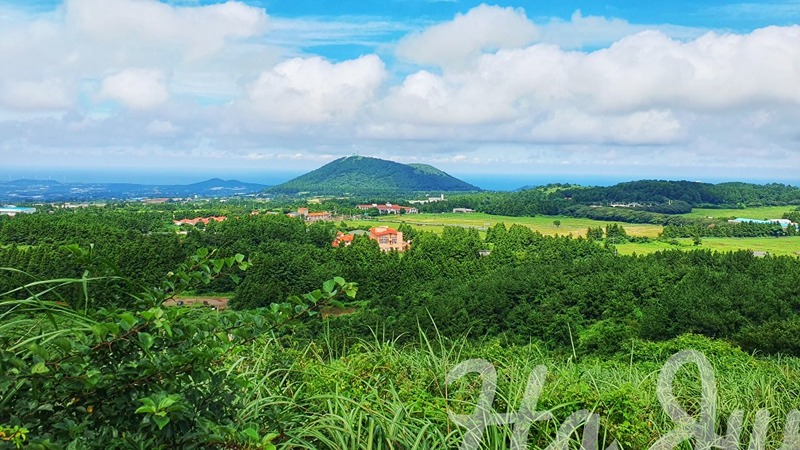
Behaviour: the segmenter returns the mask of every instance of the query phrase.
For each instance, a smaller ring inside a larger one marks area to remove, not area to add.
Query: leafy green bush
[[[77,310],[62,302],[42,299],[56,287],[76,282],[82,286],[90,300],[92,279],[58,280],[31,283],[23,288],[31,294],[26,298],[0,301],[0,417],[3,433],[15,440],[25,439],[27,448],[269,448],[276,435],[258,425],[240,421],[241,393],[249,388],[250,379],[241,375],[232,361],[260,334],[275,332],[343,296],[354,297],[356,286],[339,278],[326,281],[321,289],[265,308],[246,312],[216,311],[205,308],[165,307],[161,303],[188,289],[250,266],[242,255],[218,259],[202,248],[177,270],[170,273],[161,285],[134,296],[139,308],[131,311],[104,309]]]

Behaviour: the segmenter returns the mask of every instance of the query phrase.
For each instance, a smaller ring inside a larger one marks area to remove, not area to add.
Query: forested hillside
[[[323,195],[357,195],[361,196],[384,195],[404,195],[418,192],[429,193],[480,191],[478,187],[474,186],[455,178],[440,170],[426,164],[413,164],[407,165],[381,159],[358,156],[351,156],[338,159],[306,174],[267,190],[270,194],[294,194],[301,192]]]

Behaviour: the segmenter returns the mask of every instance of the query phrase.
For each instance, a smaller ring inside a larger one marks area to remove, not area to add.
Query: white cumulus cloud
[[[386,78],[386,72],[383,62],[376,55],[370,55],[334,64],[319,57],[290,59],[261,74],[247,89],[247,102],[260,118],[283,124],[288,123],[310,124],[328,122],[336,123],[353,119],[365,104],[375,96],[377,90]]]
[[[263,35],[267,30],[267,16],[265,10],[234,1],[207,6],[179,7],[153,0],[67,0],[60,8],[47,14],[32,15],[5,8],[0,11],[0,67],[4,68],[0,83],[0,108],[9,111],[66,111],[81,107],[78,100],[85,94],[97,94],[91,90],[109,75],[134,67],[146,67],[177,75],[179,86],[187,85],[180,78],[192,81],[210,72],[216,75],[215,85],[207,88],[230,93],[230,87],[247,69],[256,73],[274,62],[274,53],[262,45],[243,45],[246,39]],[[114,91],[110,96],[122,100],[124,95]],[[136,105],[136,99],[125,103]],[[149,104],[154,98],[142,100]],[[263,61],[259,65],[250,61]]]
[[[590,52],[570,51],[548,44],[537,44],[522,48],[486,52],[473,58],[469,67],[437,74],[423,70],[409,75],[383,99],[384,124],[370,130],[396,130],[395,136],[409,137],[415,126],[419,128],[419,135],[430,138],[430,126],[462,127],[464,139],[492,136],[500,140],[556,143],[597,142],[643,145],[684,142],[688,138],[706,133],[702,128],[706,118],[735,115],[743,117],[755,109],[778,110],[800,106],[800,67],[800,26],[762,28],[749,34],[709,33],[689,41],[675,39],[657,31],[645,31],[625,37],[609,47]],[[761,114],[761,126],[769,120],[789,120],[796,115]]]
[[[396,53],[402,58],[418,64],[448,67],[454,66],[461,67],[484,51],[491,51],[503,48],[515,48],[524,46],[534,41],[538,35],[538,29],[526,16],[522,9],[497,7],[483,4],[462,15],[458,15],[451,21],[429,27],[423,31],[409,35],[399,42]]]
[[[221,48],[227,39],[248,37],[264,33],[267,25],[267,17],[264,11],[239,2],[230,1],[225,3],[198,7],[175,7],[153,0],[68,0],[66,4],[67,22],[77,32],[100,39],[107,45],[114,46],[121,44],[125,47],[138,46],[146,47],[163,46],[184,50],[189,57],[197,57],[215,52]]]
[[[130,108],[140,110],[150,109],[165,103],[169,98],[169,94],[165,84],[163,73],[159,70],[149,69],[141,69],[131,68],[107,77],[103,80],[100,92],[101,97],[118,101]]]

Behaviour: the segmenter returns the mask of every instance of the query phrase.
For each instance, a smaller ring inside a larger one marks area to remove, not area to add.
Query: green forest
[[[728,434],[728,448],[800,449],[800,395],[800,259],[788,256],[755,257],[753,253],[667,250],[647,255],[618,255],[614,245],[630,239],[618,224],[588,230],[587,237],[546,236],[521,225],[499,223],[484,231],[450,226],[438,234],[403,224],[399,229],[413,242],[408,252],[384,252],[367,236],[356,236],[351,246],[332,247],[336,232],[359,228],[358,221],[308,223],[280,214],[251,214],[262,204],[218,201],[193,204],[137,205],[124,203],[73,210],[53,208],[0,221],[0,448],[275,448],[378,449],[459,448],[470,439],[467,429],[452,420],[453,414],[470,414],[479,402],[481,379],[475,374],[451,381],[447,374],[463,361],[476,358],[492,362],[497,374],[497,394],[490,406],[499,413],[520,410],[529,394],[529,375],[546,366],[536,407],[551,417],[531,424],[525,443],[530,448],[577,448],[593,435],[598,448],[648,449],[677,426],[656,395],[660,368],[674,354],[687,348],[702,352],[716,371],[717,397],[713,431],[724,436],[739,411],[744,411],[739,435]],[[568,201],[636,201],[637,197],[618,198],[612,189],[602,194],[557,188],[505,194],[480,193],[456,198],[449,203],[523,215],[557,211]],[[677,200],[692,205],[728,205],[744,198],[768,204],[780,200],[787,186],[755,192],[735,183],[726,189],[691,190]],[[712,227],[691,222],[665,226],[664,237],[726,236],[775,232],[774,225],[743,224]],[[704,389],[693,370],[685,370],[675,379],[673,392],[695,417]],[[506,449],[519,439],[512,425],[487,426],[477,448]],[[231,297],[226,310],[164,304],[183,295]],[[174,219],[224,214],[229,219],[197,227],[172,225]],[[571,432],[569,419],[582,410],[589,413]],[[680,448],[690,448],[699,438],[688,435]],[[640,189],[665,189],[655,182]]]

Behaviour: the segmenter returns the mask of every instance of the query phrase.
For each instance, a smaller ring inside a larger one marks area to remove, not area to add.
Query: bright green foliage
[[[0,424],[0,442],[6,442],[14,445],[18,449],[22,447],[27,439],[28,430],[24,428],[18,426],[10,427],[6,427]]]
[[[276,332],[342,297],[354,298],[356,286],[337,277],[324,283],[322,289],[260,309],[244,312],[217,312],[206,308],[162,307],[162,302],[180,293],[236,270],[245,271],[250,265],[241,254],[226,258],[213,258],[213,253],[201,248],[157,287],[133,295],[139,308],[130,310],[98,309],[75,310],[68,305],[43,299],[54,285],[76,283],[83,286],[91,300],[92,279],[62,280],[29,284],[24,289],[31,295],[21,300],[5,300],[0,303],[0,414],[4,433],[18,433],[14,439],[27,438],[26,448],[264,448],[269,448],[268,429],[239,421],[241,391],[248,389],[248,380],[239,375],[235,361],[250,342],[265,333]]]

